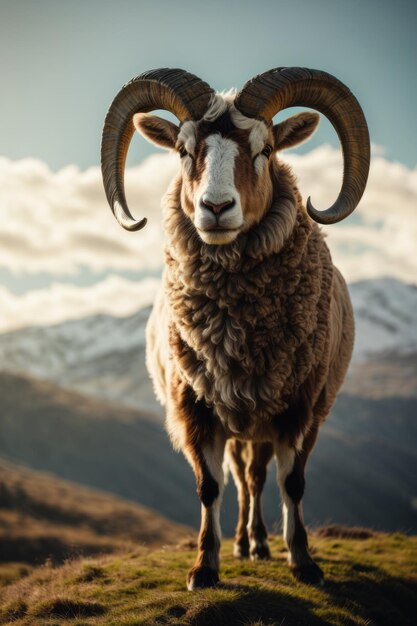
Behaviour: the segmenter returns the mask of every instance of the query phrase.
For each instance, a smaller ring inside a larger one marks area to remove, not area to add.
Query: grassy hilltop
[[[294,582],[286,563],[286,552],[281,538],[272,538],[273,559],[269,562],[238,561],[232,557],[232,539],[225,540],[222,547],[221,584],[218,588],[191,593],[185,590],[185,576],[195,557],[196,531],[168,520],[150,509],[108,494],[65,481],[49,473],[33,471],[0,457],[0,625],[21,626],[86,626],[93,625],[130,626],[138,625],[229,626],[303,625],[414,626],[417,622],[417,537],[329,525],[311,532],[311,542],[315,555],[326,576],[326,586],[320,590]]]
[[[57,565],[69,558],[114,552],[118,552],[130,545],[158,546],[167,543],[172,543],[189,534],[190,529],[170,521],[147,508],[115,496],[60,479],[48,473],[34,471],[10,462],[0,457],[0,579],[8,563],[24,563],[28,565],[39,565],[48,560]]]
[[[185,575],[194,558],[195,547],[188,541],[176,546],[156,549],[138,548],[102,557],[74,560],[54,568],[50,563],[35,569],[9,564],[8,575],[3,575],[0,597],[0,624],[40,626],[82,626],[103,624],[115,626],[152,625],[202,625],[206,626],[318,625],[403,626],[416,624],[417,610],[417,572],[414,565],[417,561],[417,538],[398,534],[383,534],[329,527],[316,532],[312,538],[315,555],[326,576],[326,586],[319,590],[293,581],[285,562],[285,552],[281,539],[272,539],[273,560],[269,562],[236,561],[232,556],[232,541],[225,540],[222,550],[222,585],[218,588],[190,593],[185,590]]]

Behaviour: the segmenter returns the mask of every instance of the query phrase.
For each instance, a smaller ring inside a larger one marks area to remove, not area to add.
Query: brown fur
[[[217,249],[202,243],[179,206],[178,191],[174,189],[166,209],[166,228],[167,236],[165,287],[170,309],[170,343],[172,355],[178,374],[192,386],[198,397],[214,408],[227,431],[254,439],[270,438],[271,426],[276,425],[282,435],[289,431],[295,437],[299,434],[292,418],[285,413],[296,402],[305,385],[309,387],[309,402],[314,403],[322,390],[328,373],[330,304],[332,293],[333,268],[328,250],[318,229],[300,208],[297,213],[296,225],[288,239],[282,243],[274,227],[275,211],[271,209],[259,226],[228,246]],[[281,186],[277,195],[277,213],[288,200],[296,206],[298,199],[293,180],[287,168],[277,165],[274,173]]]

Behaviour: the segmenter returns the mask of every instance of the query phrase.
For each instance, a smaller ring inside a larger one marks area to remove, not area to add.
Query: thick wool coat
[[[268,423],[282,431],[290,429],[295,436],[306,430],[311,419],[323,419],[334,400],[350,359],[353,342],[353,317],[348,293],[343,279],[332,263],[329,251],[319,227],[307,217],[291,171],[284,165],[277,163],[274,172],[274,198],[271,206],[257,226],[242,234],[231,244],[224,246],[209,246],[200,240],[190,220],[181,208],[181,176],[174,181],[165,199],[165,268],[163,292],[157,300],[148,326],[148,366],[158,395],[169,411],[170,386],[174,378],[189,383],[198,399],[211,407],[229,434],[255,439]],[[301,394],[308,394],[309,414],[299,418],[299,428],[286,424],[286,419],[296,420],[290,410]]]

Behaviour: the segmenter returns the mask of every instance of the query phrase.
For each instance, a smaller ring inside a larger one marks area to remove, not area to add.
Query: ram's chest
[[[209,376],[215,377],[222,376],[229,376],[231,380],[265,374],[265,358],[270,340],[270,334],[279,335],[279,325],[272,323],[272,319],[256,317],[256,305],[242,302],[238,307],[222,307],[209,299],[192,312],[191,319],[188,315],[176,320],[176,327],[182,340],[195,355],[197,359],[203,363]]]
[[[315,363],[314,346],[316,339],[317,309],[317,294],[312,294],[303,301],[301,297],[284,298],[272,287],[262,295],[252,296],[247,294],[229,301],[229,306],[224,306],[223,298],[216,299],[200,296],[175,293],[171,302],[173,317],[171,332],[171,345],[175,353],[175,361],[180,373],[192,386],[198,396],[214,407],[220,418],[235,432],[245,429],[254,418],[270,418],[286,409],[288,398],[307,377]]]

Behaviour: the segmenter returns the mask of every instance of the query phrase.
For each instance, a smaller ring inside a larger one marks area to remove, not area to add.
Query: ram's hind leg
[[[263,519],[262,504],[262,493],[266,479],[267,473],[267,466],[273,455],[273,444],[268,442],[266,443],[248,443],[248,457],[246,465],[246,479],[249,491],[249,509],[248,530],[250,549],[250,556],[252,560],[270,558],[270,551],[267,538],[267,530]]]
[[[267,466],[273,454],[273,447],[271,443],[260,443],[242,442],[235,439],[228,442],[228,454],[231,471],[238,491],[239,514],[234,547],[234,555],[241,558],[249,556],[253,559],[266,559],[270,557],[270,553],[267,538],[267,531],[263,519],[261,497],[266,478]]]
[[[249,557],[249,541],[247,528],[249,509],[249,492],[245,474],[246,467],[245,456],[245,448],[247,444],[236,439],[228,440],[227,449],[228,462],[237,489],[239,510],[235,538],[233,554],[239,558]]]
[[[304,472],[307,459],[316,439],[317,431],[312,430],[306,437],[300,450],[282,441],[277,442],[275,446],[275,452],[278,464],[278,480],[281,492],[283,515],[283,535],[289,551],[289,563],[295,577],[302,582],[315,585],[322,585],[324,581],[322,569],[314,562],[309,552],[307,534],[303,521],[302,500],[305,485]]]

